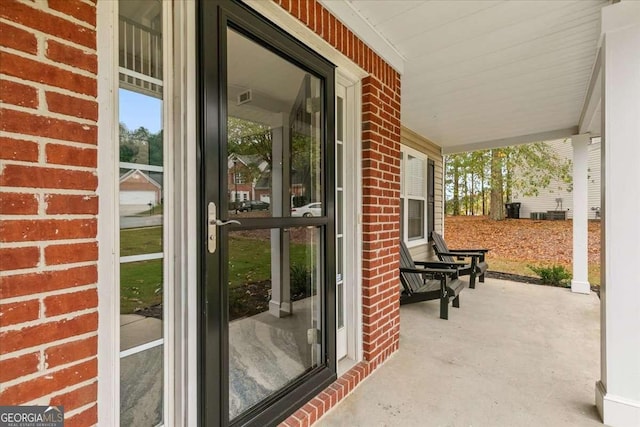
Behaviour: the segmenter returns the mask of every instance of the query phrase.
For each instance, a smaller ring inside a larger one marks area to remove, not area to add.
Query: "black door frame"
[[[321,303],[324,362],[234,421],[232,425],[273,425],[283,420],[336,379],[335,340],[336,336],[335,313],[335,164],[335,66],[241,3],[227,0],[199,0],[198,7],[198,123],[197,162],[198,166],[198,285],[200,302],[198,383],[199,397],[199,424],[209,426],[228,426],[228,338],[227,288],[218,284],[226,282],[226,253],[219,247],[213,255],[207,251],[207,203],[216,202],[219,218],[224,221],[228,216],[226,193],[228,176],[220,171],[226,170],[226,145],[219,142],[226,140],[226,83],[226,30],[231,28],[249,38],[320,79],[323,86],[321,103],[323,110],[322,140],[324,157],[322,163],[325,216],[310,218],[265,218],[243,219],[242,228],[289,227],[313,225],[323,227],[325,268],[323,276],[324,286]],[[218,243],[238,226],[231,225],[218,230]]]

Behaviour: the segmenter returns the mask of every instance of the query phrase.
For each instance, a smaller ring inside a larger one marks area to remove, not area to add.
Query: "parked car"
[[[238,211],[243,212],[243,211],[264,210],[268,210],[270,205],[269,204],[269,203],[257,200],[249,200],[251,201],[246,201],[240,202],[240,205],[238,207]]]
[[[316,202],[312,203],[300,207],[292,208],[291,211],[291,217],[303,217],[322,216],[322,202]]]

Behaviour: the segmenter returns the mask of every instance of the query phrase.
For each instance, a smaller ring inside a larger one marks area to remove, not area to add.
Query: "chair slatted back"
[[[449,250],[446,243],[441,235],[434,231],[432,233],[432,237],[434,244],[433,246],[437,256],[441,261],[450,262],[455,262],[452,256],[445,255],[440,255],[440,253],[445,253],[449,252]]]
[[[416,273],[410,273],[400,272],[401,280],[407,291],[412,293],[419,289],[423,285],[423,281],[421,275]],[[416,268],[415,264],[409,250],[404,242],[400,240],[400,267],[405,268]]]

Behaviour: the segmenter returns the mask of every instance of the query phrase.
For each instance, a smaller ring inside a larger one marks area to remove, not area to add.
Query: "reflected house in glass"
[[[268,172],[268,162],[259,155],[255,154],[250,155],[234,154],[228,156],[228,201],[259,200],[269,202],[269,192],[261,192],[257,191],[257,184],[262,176]]]
[[[120,200],[120,205],[133,205],[156,206],[162,202],[162,185],[147,174],[142,171],[137,169],[130,170],[122,175],[119,182]]]
[[[260,155],[252,155],[230,154],[228,160],[228,166],[229,170],[228,181],[228,200],[232,201],[236,200],[235,194],[238,194],[237,200],[257,200],[270,203],[271,199],[271,172],[268,161],[264,160]],[[299,171],[293,168],[291,172],[290,195],[292,199],[291,206],[299,206],[305,204],[304,201],[308,199],[306,195],[305,176],[305,170]]]

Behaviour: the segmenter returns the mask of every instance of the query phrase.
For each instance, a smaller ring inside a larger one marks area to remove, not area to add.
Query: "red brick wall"
[[[398,291],[400,199],[400,75],[371,49],[360,40],[345,26],[314,0],[273,0],[367,72],[369,76],[363,80],[362,92],[362,110],[363,230],[363,281],[362,288],[364,361],[345,374],[323,392],[285,421],[284,425],[299,426],[312,424],[347,394],[393,352],[399,348],[399,310]]]
[[[94,424],[97,420],[97,293],[96,195],[97,93],[96,16],[95,5],[89,0],[0,0],[0,14],[0,206],[0,404],[64,404],[68,426]],[[363,271],[364,360],[286,421],[289,426],[311,424],[340,400],[399,347],[399,311],[397,293],[399,218],[400,75],[314,0],[278,0],[279,4],[370,74],[363,82]]]
[[[0,405],[33,404],[64,404],[66,426],[91,425],[97,422],[97,251],[96,235],[98,203],[95,191],[97,186],[97,101],[96,9],[92,2],[77,0],[48,0],[32,1],[0,0],[0,229]]]

